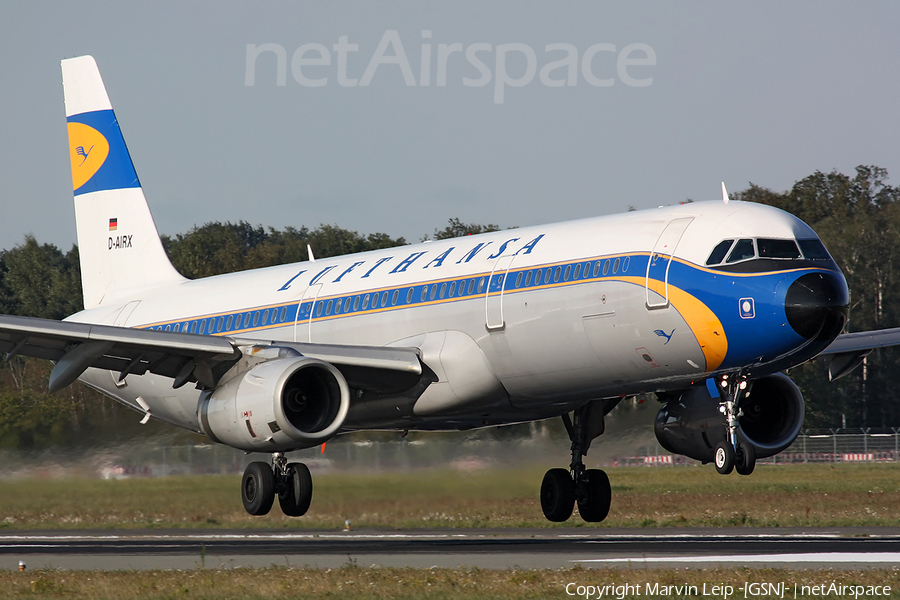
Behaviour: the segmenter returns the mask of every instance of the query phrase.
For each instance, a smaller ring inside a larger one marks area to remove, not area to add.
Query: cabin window
[[[360,301],[360,296],[357,295],[354,299],[353,306],[353,310],[356,311],[359,309]],[[409,292],[412,292],[411,288]]]
[[[726,263],[732,263],[743,260],[752,258],[755,256],[755,252],[752,239],[740,239],[735,245],[728,257]]]
[[[523,277],[523,273],[519,272],[517,275],[515,283],[515,287],[518,288],[521,286]]]
[[[573,276],[573,280],[574,278],[576,280],[580,278],[582,265],[579,263],[580,264],[576,264]]]
[[[342,304],[342,300],[341,298],[337,298],[334,302],[335,302],[334,308],[334,312],[335,314],[339,314],[341,309]]]
[[[433,285],[431,288],[429,299],[433,301],[436,297],[438,289],[438,285]]]
[[[370,295],[366,294],[363,299],[362,308],[365,311],[368,307],[370,299]]]
[[[759,257],[764,258],[789,259],[800,259],[800,252],[796,244],[793,239],[773,239],[759,238],[756,242]]]
[[[233,322],[233,315],[229,315],[227,320],[226,323],[225,328],[226,330],[230,330],[232,326]]]
[[[191,323],[190,332],[191,333],[196,333],[197,329],[197,322],[195,321]]]
[[[383,309],[387,304],[388,296],[388,292],[384,291],[381,296],[381,300],[380,305]]]
[[[423,285],[425,286],[422,286],[420,297],[421,301],[423,301],[427,300],[428,285]]]
[[[608,275],[610,267],[610,262],[609,260],[605,260],[603,264],[603,276],[604,276]]]
[[[453,281],[454,282],[451,282],[449,291],[448,296],[452,298],[455,294],[455,293],[457,282]]]
[[[413,288],[409,288],[406,295],[406,304],[410,304],[412,302],[413,292]]]
[[[259,322],[260,315],[259,311],[255,311],[253,315],[253,325],[254,327],[258,326]]]
[[[565,268],[563,278],[564,281],[568,281],[571,273],[571,265],[567,265]]]
[[[714,248],[706,262],[706,265],[716,265],[722,262],[725,258],[734,241],[735,240],[729,239],[721,242]]]
[[[544,281],[545,285],[549,283],[552,276],[552,269],[548,267],[545,271]]]
[[[446,286],[447,288],[446,283],[442,283],[440,288],[439,297],[441,299],[445,298]]]
[[[828,260],[830,257],[822,242],[818,239],[810,239],[806,240],[797,240],[804,257],[809,260]]]
[[[249,312],[244,315],[243,322],[243,328],[245,329],[249,326],[251,315]]]
[[[284,322],[285,321],[286,313],[286,307],[282,307],[281,311],[280,312],[279,320],[280,322]]]
[[[526,274],[525,281],[525,286],[527,287],[531,285],[532,279],[532,272],[530,271]]]
[[[614,275],[618,273],[620,263],[620,259],[616,258],[613,263],[612,271]]]
[[[597,277],[600,271],[601,263],[600,261],[597,261],[594,265],[592,272],[593,277]]]
[[[206,330],[206,320],[204,320],[200,322],[200,329],[199,333],[202,335],[205,334]]]
[[[323,311],[323,306],[322,302],[317,302],[315,312],[317,317],[321,316]]]
[[[483,277],[478,279],[478,286],[477,290],[479,294],[484,292],[485,286],[485,278]]]
[[[216,329],[217,332],[221,332],[223,328],[224,321],[224,317],[219,316],[218,321]]]
[[[326,305],[325,310],[325,314],[326,316],[330,315],[333,307],[333,300],[329,300]]]
[[[399,290],[394,290],[394,291],[391,297],[391,303],[392,305],[396,305],[399,297]]]

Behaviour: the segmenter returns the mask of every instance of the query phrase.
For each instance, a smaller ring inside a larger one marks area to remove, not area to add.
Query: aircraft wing
[[[139,375],[149,372],[173,378],[173,388],[195,381],[207,388],[214,388],[223,374],[240,359],[247,347],[259,344],[289,346],[308,356],[322,359],[335,365],[355,387],[374,389],[411,386],[423,373],[416,349],[287,343],[141,329],[5,315],[0,315],[0,352],[6,352],[8,358],[18,354],[50,360],[56,363],[50,377],[49,392],[55,392],[72,383],[90,366],[119,373],[121,378],[129,374]]]
[[[818,355],[830,357],[829,372],[829,379],[833,381],[849,373],[863,362],[866,356],[876,349],[900,345],[900,327],[880,330],[840,334],[834,342]]]

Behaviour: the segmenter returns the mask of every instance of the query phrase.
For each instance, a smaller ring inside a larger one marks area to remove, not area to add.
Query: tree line
[[[851,294],[850,331],[900,326],[900,282],[895,274],[900,266],[900,188],[889,185],[887,170],[873,166],[858,166],[853,174],[816,172],[796,182],[789,191],[776,192],[754,184],[734,195],[737,199],[771,205],[790,212],[808,223],[819,235],[847,277]],[[306,260],[309,246],[317,258],[399,246],[408,242],[384,233],[362,234],[335,226],[266,228],[243,222],[211,222],[174,236],[162,236],[163,244],[175,268],[188,279]],[[134,435],[134,414],[78,384],[50,397],[46,392],[48,363],[17,357],[0,365],[0,447],[40,447],[49,445]],[[900,427],[900,407],[893,391],[891,373],[900,372],[900,348],[872,352],[863,366],[835,383],[828,383],[826,361],[813,361],[790,372],[807,399],[806,427],[813,428]],[[83,309],[77,246],[65,251],[27,235],[22,245],[0,252],[0,313],[58,319]],[[496,224],[483,225],[452,220],[421,239],[444,239],[500,229]]]

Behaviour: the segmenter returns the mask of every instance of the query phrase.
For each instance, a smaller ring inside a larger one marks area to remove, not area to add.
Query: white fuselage
[[[581,402],[687,385],[716,371],[733,367],[725,357],[742,339],[728,333],[730,315],[718,309],[718,303],[738,302],[759,277],[717,274],[702,265],[720,239],[744,237],[815,238],[810,228],[789,214],[759,204],[698,203],[538,227],[523,228],[217,276],[149,290],[112,300],[69,318],[76,321],[182,331],[270,341],[416,347],[438,379],[418,402],[410,428],[454,426],[445,415],[464,412],[489,424],[550,416]],[[154,417],[196,431],[199,391],[188,386],[174,391],[170,379],[151,375],[129,376],[119,384],[109,372],[90,369],[81,379],[130,406],[149,405]],[[687,290],[689,283],[676,281],[676,267],[709,279],[717,287],[715,303]],[[759,293],[758,306],[774,293],[767,288]]]

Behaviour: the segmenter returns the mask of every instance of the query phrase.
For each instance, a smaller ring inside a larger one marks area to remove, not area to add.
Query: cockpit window
[[[752,239],[741,239],[735,244],[734,248],[728,256],[727,263],[731,263],[747,259],[754,258],[755,254],[754,244]]]
[[[762,258],[789,259],[796,259],[800,258],[800,253],[796,243],[791,239],[772,239],[758,238],[757,243],[758,254]]]
[[[810,239],[806,240],[797,240],[804,257],[809,260],[826,260],[830,258],[829,254],[822,243],[819,239]]]
[[[715,265],[721,263],[724,259],[734,240],[729,239],[721,242],[714,248],[705,264],[707,265]]]

